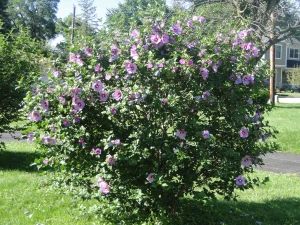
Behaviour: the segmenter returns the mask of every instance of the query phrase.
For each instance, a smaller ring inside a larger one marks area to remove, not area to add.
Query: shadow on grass
[[[174,218],[165,223],[169,225],[173,224],[182,225],[255,225],[300,225],[300,197],[298,198],[278,199],[260,203],[254,202],[249,202],[241,201],[237,202],[229,201],[213,201],[204,206],[200,201],[189,199],[184,200],[183,203],[180,214]]]
[[[275,108],[281,108],[296,109],[300,109],[300,107],[299,103],[295,103],[295,105],[291,104],[293,103],[288,103],[287,105],[283,105],[283,103],[280,105],[276,105]]]
[[[39,155],[38,153],[30,152],[7,151],[3,150],[5,151],[0,151],[0,170],[17,170],[31,172],[36,171],[35,167],[30,166]]]

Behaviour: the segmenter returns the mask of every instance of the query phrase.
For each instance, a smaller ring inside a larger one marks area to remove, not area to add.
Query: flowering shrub
[[[256,46],[251,30],[232,31],[230,34],[213,36],[206,34],[206,21],[204,17],[195,16],[188,20],[171,20],[167,23],[159,23],[134,29],[128,34],[120,34],[104,40],[100,45],[92,44],[73,49],[66,64],[52,71],[47,81],[41,81],[26,98],[26,108],[29,118],[38,128],[37,132],[29,135],[30,139],[35,139],[45,151],[44,166],[50,166],[63,173],[65,182],[71,185],[78,185],[85,188],[90,195],[128,209],[141,209],[145,211],[161,209],[176,211],[179,199],[188,194],[193,195],[201,191],[208,197],[219,194],[229,198],[234,197],[234,188],[244,189],[249,188],[258,183],[258,179],[250,179],[246,174],[253,171],[253,166],[261,163],[260,155],[269,151],[273,147],[263,141],[272,132],[263,118],[263,113],[268,110],[267,100],[262,100],[259,93],[265,90],[263,81],[265,77],[265,69],[257,64],[260,49]]]

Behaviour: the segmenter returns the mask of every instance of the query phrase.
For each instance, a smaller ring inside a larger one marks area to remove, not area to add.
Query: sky
[[[94,0],[94,5],[96,6],[97,10],[97,16],[104,19],[107,12],[107,9],[115,8],[117,7],[119,3],[123,3],[125,1],[123,0]],[[73,5],[77,6],[77,10],[79,10],[78,7],[78,0],[60,0],[58,7],[57,17],[59,18],[63,18],[67,16],[72,13],[73,9]],[[77,12],[80,13],[80,11]]]

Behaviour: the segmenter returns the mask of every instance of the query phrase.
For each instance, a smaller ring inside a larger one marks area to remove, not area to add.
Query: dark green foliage
[[[55,37],[55,27],[57,7],[59,0],[11,0],[9,2],[7,12],[9,16],[10,21],[14,29],[20,30],[22,26],[27,28],[29,32],[31,37],[41,40],[44,40]]]

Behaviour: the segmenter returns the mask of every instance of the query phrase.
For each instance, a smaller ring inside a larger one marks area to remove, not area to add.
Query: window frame
[[[300,54],[299,49],[299,48],[289,48],[289,59],[299,60],[299,52]],[[297,55],[298,57],[296,58],[294,57],[295,55],[295,50],[297,50]],[[293,50],[294,52],[293,51],[293,56],[291,56],[291,50]]]
[[[276,44],[275,47],[275,59],[282,59],[282,45],[278,44]],[[277,47],[280,47],[280,57],[278,58],[276,54],[277,54],[277,50],[276,52]]]

